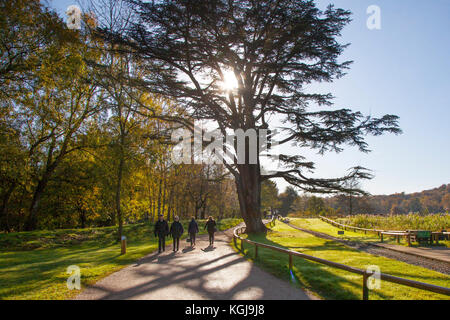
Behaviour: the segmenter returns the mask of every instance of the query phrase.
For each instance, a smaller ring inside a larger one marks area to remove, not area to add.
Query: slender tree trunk
[[[349,198],[349,215],[352,215],[353,207],[352,195],[350,195]]]
[[[266,232],[267,229],[262,221],[260,209],[261,205],[261,188],[260,169],[258,164],[244,164],[238,166],[240,175],[235,178],[240,208],[240,211],[246,225],[246,233],[257,233]]]
[[[168,202],[167,200],[168,205],[167,216],[167,220],[170,222],[171,213],[173,212],[173,207],[176,205],[173,202],[173,187],[170,187],[168,190]]]
[[[205,204],[201,203],[198,210],[200,211],[200,215],[201,219],[205,219],[205,214],[204,205]]]
[[[195,218],[197,221],[198,217],[198,213],[199,209],[200,208],[196,202],[194,203],[195,213]]]
[[[162,180],[161,178],[159,179],[158,194],[157,211],[158,218],[161,213],[161,205],[162,189]]]
[[[172,209],[171,204],[172,203],[168,202],[167,217],[167,221],[170,222],[171,220],[171,211]]]
[[[207,205],[207,198],[205,197],[204,201],[202,203],[202,219],[206,219]]]
[[[164,211],[166,207],[166,193],[167,187],[166,182],[164,177],[163,183],[163,187],[162,204],[162,211],[161,211],[164,216]],[[170,222],[170,220],[167,221]]]
[[[14,181],[3,196],[2,203],[0,210],[0,227],[4,230],[9,233],[11,231],[10,229],[8,215],[8,210],[7,208],[9,200],[16,186],[16,184]]]
[[[151,205],[151,217],[152,223],[153,223],[155,219],[156,207],[156,197],[154,196],[152,196]],[[154,195],[154,190],[152,190],[152,194]]]
[[[124,158],[122,153],[121,155],[117,175],[117,183],[116,190],[115,203],[118,222],[119,226],[118,227],[118,240],[120,241],[122,236],[123,224],[123,218],[121,208],[121,191],[123,172],[124,162]]]
[[[80,226],[82,229],[86,228],[86,213],[84,209],[79,209],[79,216],[80,222]]]

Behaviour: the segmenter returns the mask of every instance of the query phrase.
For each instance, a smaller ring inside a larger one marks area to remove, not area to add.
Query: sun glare
[[[224,77],[224,81],[221,84],[222,89],[226,91],[228,91],[236,89],[238,87],[238,83],[233,71],[231,70],[227,70],[223,72]]]

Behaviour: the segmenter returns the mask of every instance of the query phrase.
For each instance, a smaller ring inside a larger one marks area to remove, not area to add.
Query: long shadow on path
[[[228,244],[230,238],[219,232],[214,247],[207,247],[208,241],[207,237],[200,236],[194,249],[187,247],[176,253],[151,254],[140,260],[135,264],[119,271],[100,281],[80,294],[76,299],[162,299],[179,300],[202,299],[222,299],[226,300],[237,299],[308,299],[307,295],[301,290],[278,278],[262,270],[234,251]]]

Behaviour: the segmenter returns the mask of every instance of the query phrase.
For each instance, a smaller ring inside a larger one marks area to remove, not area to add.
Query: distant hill
[[[411,212],[430,213],[437,213],[448,212],[450,209],[450,184],[445,184],[437,188],[408,194],[403,192],[389,195],[377,195],[358,197],[350,197],[345,195],[341,195],[329,198],[325,200],[326,205],[335,209],[340,209],[341,212],[350,212],[350,204],[352,207],[352,213],[367,213],[384,214],[388,213],[399,214]]]

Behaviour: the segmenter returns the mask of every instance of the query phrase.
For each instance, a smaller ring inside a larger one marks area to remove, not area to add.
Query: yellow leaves
[[[89,28],[94,29],[98,27],[98,22],[97,18],[93,12],[88,12],[83,15],[83,19],[85,23]]]

